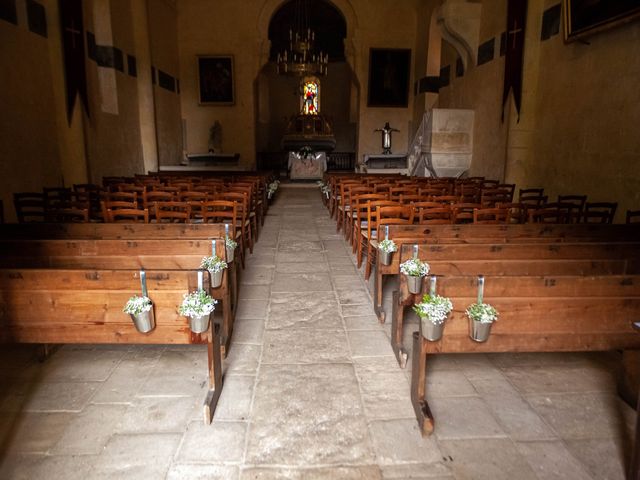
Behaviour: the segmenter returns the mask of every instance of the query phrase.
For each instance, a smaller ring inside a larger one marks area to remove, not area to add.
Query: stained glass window
[[[302,113],[305,115],[317,115],[319,111],[319,86],[317,82],[313,81],[305,81],[303,87],[303,92],[302,105],[303,103]]]

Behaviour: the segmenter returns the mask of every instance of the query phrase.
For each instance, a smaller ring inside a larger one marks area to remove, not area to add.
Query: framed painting
[[[367,103],[368,107],[407,107],[408,103],[410,72],[411,49],[385,49],[371,48],[369,60],[368,92]]]
[[[567,42],[573,41],[636,19],[640,18],[640,0],[563,0],[563,11],[564,37]]]
[[[233,105],[235,101],[234,82],[234,73],[233,56],[229,55],[219,56],[203,55],[197,57],[198,69],[198,79],[199,105]]]

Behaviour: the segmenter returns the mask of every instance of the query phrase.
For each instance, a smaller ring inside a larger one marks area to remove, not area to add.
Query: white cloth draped
[[[327,161],[325,152],[317,152],[309,154],[307,158],[303,158],[298,152],[289,152],[288,163],[289,175],[291,179],[323,179],[323,174],[327,169]]]

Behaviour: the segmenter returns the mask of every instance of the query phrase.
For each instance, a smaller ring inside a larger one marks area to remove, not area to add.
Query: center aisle
[[[384,330],[373,313],[371,300],[361,277],[356,270],[346,242],[335,231],[335,222],[330,219],[315,185],[282,185],[270,210],[253,255],[249,256],[240,291],[240,301],[230,354],[225,364],[225,384],[213,425],[198,430],[207,437],[203,444],[226,453],[227,461],[240,454],[241,478],[361,478],[404,477],[417,472],[424,474],[426,465],[443,459],[434,440],[420,438],[409,396],[409,383],[406,373],[399,369]],[[240,432],[246,430],[246,442],[241,450],[232,451]],[[443,465],[430,465],[430,474],[446,472]]]

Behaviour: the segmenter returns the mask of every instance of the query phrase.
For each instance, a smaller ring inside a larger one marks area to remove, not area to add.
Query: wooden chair
[[[366,247],[367,251],[367,255],[370,255],[371,249],[371,240],[377,240],[377,211],[379,207],[388,206],[400,206],[399,202],[385,200],[367,201],[367,213],[366,228],[363,226],[360,231],[360,238],[356,241],[358,242],[357,253],[357,264],[359,269],[362,265],[364,248]]]
[[[144,209],[148,209],[150,214],[150,218],[155,218],[155,202],[171,202],[177,200],[173,193],[162,191],[144,191],[142,199],[142,205]]]
[[[372,230],[369,238],[367,254],[367,263],[365,269],[365,279],[368,280],[371,274],[373,265],[375,265],[377,254],[379,240],[382,236],[383,229],[385,225],[409,225],[413,224],[415,211],[413,206],[409,205],[380,205],[377,208],[375,221],[368,217],[368,223],[373,221],[377,222],[374,236]]]
[[[506,189],[497,189],[482,189],[480,196],[480,202],[484,207],[489,208],[494,208],[497,203],[510,203],[512,198],[512,194]]]
[[[567,212],[557,208],[531,208],[527,207],[528,223],[538,223],[561,224],[567,223]]]
[[[45,218],[45,201],[43,193],[35,192],[21,192],[12,194],[18,223],[37,222],[44,222]]]
[[[507,209],[507,223],[514,224],[521,224],[526,223],[528,217],[527,213],[527,209],[526,205],[521,203],[515,202],[508,203],[497,203],[496,208]]]
[[[46,221],[50,223],[85,223],[90,221],[90,217],[89,208],[63,207],[58,207],[56,208],[51,208],[46,210],[45,217]]]
[[[473,212],[473,224],[504,224],[508,223],[508,210],[505,208],[476,208]]]
[[[348,239],[351,242],[354,254],[357,248],[357,242],[360,237],[360,233],[363,226],[366,226],[368,203],[371,201],[377,201],[388,200],[388,193],[369,193],[354,195],[351,201],[352,206],[351,213],[347,218],[349,223],[344,228],[350,232]]]
[[[244,194],[247,202],[247,217],[250,222],[253,238],[252,242],[255,243],[257,240],[259,232],[258,229],[259,221],[257,211],[256,199],[254,195],[254,191],[253,184],[249,183],[232,183],[224,190],[231,193],[235,192]]]
[[[401,196],[406,195],[418,195],[418,188],[412,185],[410,186],[401,186],[391,187],[389,190],[389,199],[393,201],[401,201]]]
[[[626,224],[629,224],[640,223],[640,210],[631,211],[633,210],[627,210],[626,215]]]
[[[453,223],[451,206],[446,205],[439,205],[441,206],[430,208],[422,208],[417,211],[416,219],[416,223],[422,225],[436,225],[449,224]]]
[[[352,202],[352,196],[361,194],[372,193],[370,188],[361,184],[348,184],[343,186],[341,194],[341,203],[338,209],[338,214],[336,231],[338,232],[343,229],[345,238],[347,238],[349,233],[346,227],[348,217],[351,216]]]
[[[481,189],[484,190],[496,189],[500,183],[498,180],[483,180],[481,184]]]
[[[593,203],[586,202],[584,210],[583,221],[586,223],[599,223],[612,224],[614,220],[618,204],[615,202],[591,202]]]
[[[557,202],[559,203],[576,205],[572,210],[571,213],[570,223],[578,223],[582,221],[582,219],[587,198],[587,195],[558,195]]]
[[[500,183],[495,186],[496,189],[508,191],[510,195],[510,197],[509,202],[513,202],[513,198],[515,190],[515,184],[512,184]]]
[[[125,208],[121,208],[113,210],[107,207],[105,215],[105,221],[109,223],[121,222],[130,223],[149,223],[149,213],[148,209]]]
[[[164,202],[154,202],[154,206],[155,218],[157,223],[188,223],[191,218],[191,208],[188,202],[170,201]]]
[[[478,203],[457,203],[452,205],[452,215],[453,223],[472,223],[474,210],[482,208],[482,205]]]
[[[251,223],[248,217],[248,201],[246,196],[244,193],[236,192],[226,192],[212,196],[214,200],[222,200],[236,202],[237,219],[238,217],[237,227],[241,233],[241,248],[244,249],[248,248],[251,254],[253,251],[253,235],[251,229]],[[204,202],[204,207],[205,209],[209,202]]]
[[[528,189],[520,189],[519,192],[518,202],[522,203],[535,208],[538,208],[546,202],[548,198],[547,196],[544,196],[544,188],[530,188]]]

